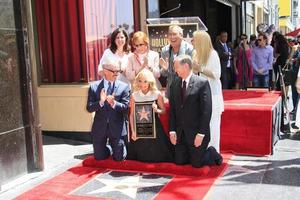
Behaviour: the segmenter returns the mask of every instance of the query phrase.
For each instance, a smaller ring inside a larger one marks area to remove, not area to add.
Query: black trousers
[[[225,67],[227,68],[223,69],[222,69],[221,73],[221,77],[222,89],[230,89],[232,88],[234,84],[233,83],[233,74],[231,66],[230,68]]]
[[[185,141],[187,141],[184,133],[183,131],[179,138],[178,136],[177,139],[177,143],[175,146],[175,163],[179,165],[190,164],[194,167],[197,167],[195,168],[201,167],[205,165],[212,166],[210,165],[215,165],[219,155],[213,147],[206,148],[208,147],[208,142],[204,141],[202,143],[199,147],[195,147],[194,145],[190,145]]]

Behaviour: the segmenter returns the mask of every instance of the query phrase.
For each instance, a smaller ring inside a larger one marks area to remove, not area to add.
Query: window
[[[159,18],[160,16],[159,8],[159,4],[158,0],[148,0],[147,3],[147,18]]]
[[[108,1],[102,0],[84,0],[85,25],[86,41],[86,53],[87,57],[86,61],[88,70],[88,81],[98,80],[97,70],[99,62],[104,51],[109,46],[110,42],[110,35],[113,30],[117,28],[124,28],[127,32],[129,34],[134,31],[133,6],[133,0],[112,0]]]
[[[35,2],[35,8],[37,23],[37,28],[39,43],[39,48],[41,64],[41,79],[42,83],[76,83],[92,81],[98,79],[97,74],[97,67],[104,50],[108,47],[110,34],[116,27],[124,27],[129,33],[133,32],[133,27],[134,23],[133,16],[133,0],[43,0],[39,0]]]

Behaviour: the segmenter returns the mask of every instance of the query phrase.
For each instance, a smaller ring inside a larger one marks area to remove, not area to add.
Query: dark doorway
[[[211,35],[213,42],[220,31],[225,30],[227,31],[229,36],[228,40],[231,41],[232,33],[232,11],[231,7],[213,0],[159,0],[160,13],[163,13],[176,7],[180,4],[180,8],[160,17],[176,17],[195,16],[199,16],[200,18],[208,28],[208,33]]]
[[[207,16],[206,21],[208,28],[210,34],[213,40],[214,40],[219,33],[224,30],[228,32],[228,41],[231,41],[232,31],[232,26],[231,7],[223,4],[216,1],[207,1],[209,2],[207,8]]]

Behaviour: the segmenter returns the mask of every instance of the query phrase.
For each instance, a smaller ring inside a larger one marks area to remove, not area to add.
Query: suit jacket
[[[129,85],[121,81],[117,80],[115,81],[113,91],[115,98],[116,103],[113,109],[106,101],[102,108],[99,103],[100,101],[100,93],[104,86],[104,80],[102,79],[91,84],[89,89],[88,96],[87,105],[86,107],[88,112],[96,112],[94,118],[91,134],[105,134],[106,128],[108,124],[110,131],[113,136],[118,138],[127,134],[126,121],[128,114],[129,102],[130,96],[130,92]]]
[[[221,70],[224,71],[227,67],[227,63],[229,59],[229,55],[226,55],[225,53],[226,51],[224,47],[220,41],[217,41],[215,45],[215,48],[218,53],[218,54],[220,58],[221,66]],[[226,43],[227,47],[228,47],[228,51],[231,52],[231,58],[230,63],[231,61],[231,68],[233,63],[232,60],[232,56],[233,58],[232,51],[232,50],[230,46],[232,46],[228,43]]]
[[[192,74],[187,88],[185,101],[182,103],[181,96],[181,79],[176,79],[171,86],[170,91],[170,115],[169,117],[170,131],[175,131],[177,135],[177,138],[181,138],[181,134],[184,132],[188,145],[194,145],[194,139],[197,133],[204,134],[203,144],[208,145],[210,138],[210,130],[209,125],[211,117],[212,109],[212,105],[211,92],[210,88],[209,83],[205,78]]]

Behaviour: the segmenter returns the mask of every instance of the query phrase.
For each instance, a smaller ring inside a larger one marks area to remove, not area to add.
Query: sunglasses
[[[244,37],[242,38],[240,39],[243,40],[248,39]]]
[[[137,47],[144,46],[146,44],[136,44],[133,46]]]
[[[262,41],[262,39],[257,39],[258,41]]]
[[[109,71],[115,74],[123,73],[122,72],[122,70],[113,70],[106,68],[104,68],[104,69]]]

